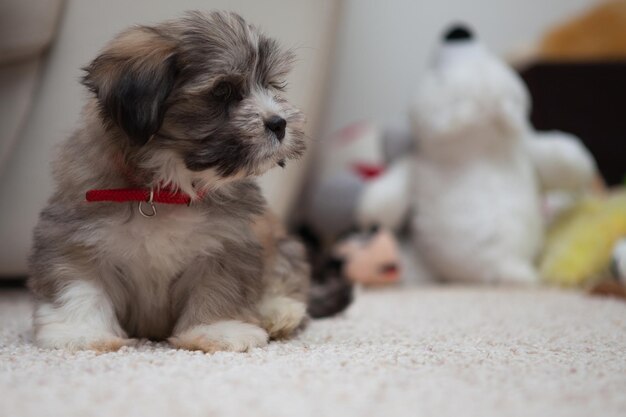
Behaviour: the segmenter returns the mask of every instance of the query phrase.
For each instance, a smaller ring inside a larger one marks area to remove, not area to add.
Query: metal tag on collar
[[[146,218],[150,218],[155,216],[157,213],[156,207],[153,201],[154,199],[154,192],[153,188],[151,188],[148,200],[146,202],[142,201],[141,200],[138,204],[138,210],[141,215]],[[149,204],[150,208],[150,211],[145,211],[143,207],[144,202],[145,203]]]

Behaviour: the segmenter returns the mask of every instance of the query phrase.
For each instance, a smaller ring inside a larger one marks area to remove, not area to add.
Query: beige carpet
[[[363,293],[344,317],[315,322],[294,341],[278,343],[244,354],[219,353],[212,356],[170,349],[166,345],[147,343],[112,354],[76,353],[37,350],[30,341],[30,299],[23,292],[0,293],[0,416],[250,416],[440,416],[626,416],[626,302],[589,298],[573,293],[550,291],[493,290],[452,288],[433,288]]]

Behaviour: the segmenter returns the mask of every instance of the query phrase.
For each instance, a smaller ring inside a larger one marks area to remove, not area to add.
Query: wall
[[[405,111],[418,76],[424,67],[433,46],[446,26],[453,22],[461,21],[470,24],[484,41],[495,51],[504,54],[516,48],[532,43],[550,25],[595,3],[594,0],[352,0],[346,0],[336,51],[331,88],[325,115],[325,132],[328,133],[356,120],[369,119],[382,124],[403,125],[406,121]]]

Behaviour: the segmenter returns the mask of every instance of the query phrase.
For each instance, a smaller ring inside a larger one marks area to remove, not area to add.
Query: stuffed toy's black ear
[[[160,129],[165,113],[165,102],[175,84],[177,73],[177,64],[176,45],[174,41],[160,34],[157,30],[147,27],[137,27],[124,32],[112,41],[99,56],[84,69],[86,73],[82,81],[97,97],[102,115],[106,122],[117,126],[126,134],[133,145],[139,146],[144,144]]]

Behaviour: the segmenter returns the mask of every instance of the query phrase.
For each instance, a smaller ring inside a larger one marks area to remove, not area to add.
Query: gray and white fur
[[[83,110],[82,125],[63,145],[53,170],[57,186],[35,229],[30,265],[30,286],[36,298],[34,322],[36,344],[48,348],[112,350],[131,343],[133,338],[166,339],[175,347],[213,352],[218,350],[241,351],[265,345],[269,338],[290,336],[305,320],[309,269],[302,246],[287,236],[272,216],[253,178],[271,168],[302,155],[305,149],[304,116],[281,95],[294,56],[234,13],[216,12],[209,13],[191,12],[182,18],[153,26],[137,26],[120,33],[85,69],[83,83],[92,92]],[[156,204],[157,216],[148,219],[139,214],[136,203],[85,202],[85,191],[92,189],[131,188],[157,188],[165,186],[188,193],[193,199],[191,206]]]

